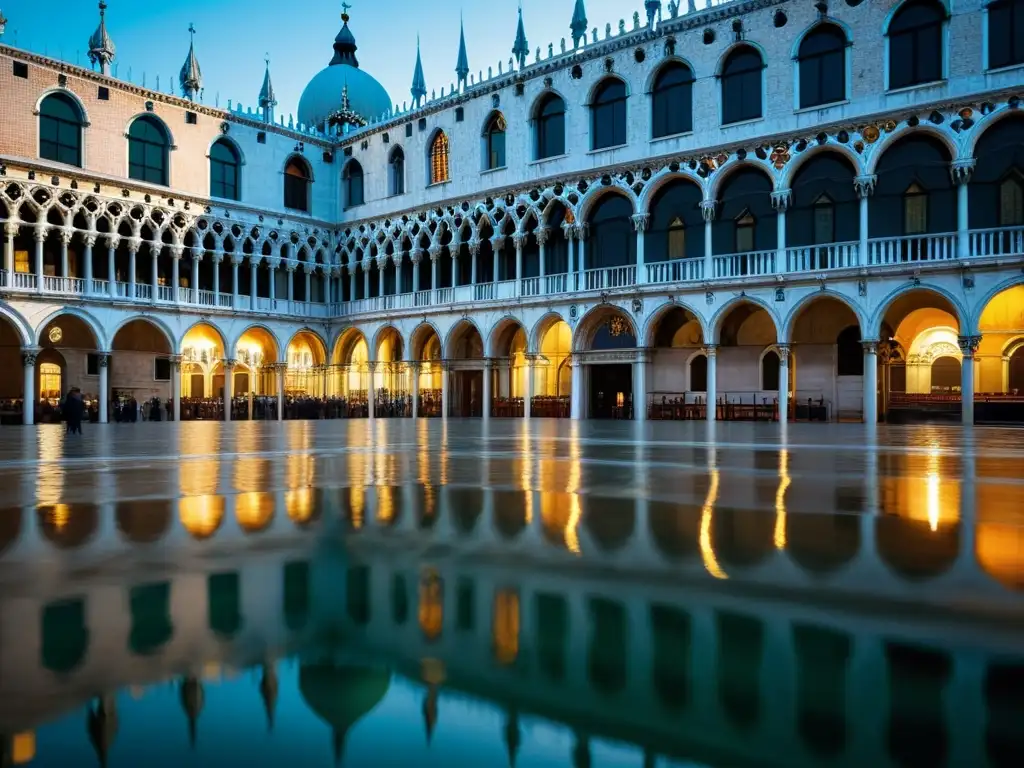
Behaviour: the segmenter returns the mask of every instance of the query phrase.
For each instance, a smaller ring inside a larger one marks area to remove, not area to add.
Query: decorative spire
[[[264,80],[259,95],[258,103],[263,113],[263,118],[264,122],[270,123],[274,121],[274,108],[277,104],[276,97],[272,83],[269,68],[269,53],[265,59],[266,66]]]
[[[348,26],[349,16],[348,11],[352,6],[343,1],[341,18],[343,22],[342,28],[337,35],[333,47],[334,55],[329,65],[347,64],[358,69],[359,65],[356,56],[357,45],[353,34]]]
[[[518,62],[520,69],[525,68],[526,59],[529,53],[529,48],[525,33],[522,12],[522,7],[520,3],[518,14],[518,24],[515,42],[512,51]]]
[[[586,14],[584,0],[576,0],[573,14],[570,26],[573,43],[574,48],[579,46],[581,40],[585,41],[588,25],[588,20]]]
[[[420,106],[427,93],[420,52],[420,43],[419,36],[417,36],[417,55],[411,91],[414,106]]]
[[[455,69],[460,85],[465,87],[469,73],[469,69],[464,30],[464,25],[460,17],[460,40],[457,64]]]
[[[100,19],[98,27],[89,40],[88,58],[93,65],[99,64],[101,73],[105,75],[109,74],[109,67],[116,55],[116,48],[107,31],[105,24],[105,11],[107,7],[106,3],[101,0],[99,4]],[[0,34],[2,34],[2,23],[0,23]]]
[[[189,24],[190,46],[188,55],[179,74],[179,82],[181,86],[183,95],[190,100],[194,101],[197,97],[201,97],[202,85],[202,74],[194,50],[194,39],[195,29],[194,24]]]
[[[658,21],[661,22],[662,4],[661,0],[645,0],[645,8],[649,27],[653,28],[655,19],[657,16]]]

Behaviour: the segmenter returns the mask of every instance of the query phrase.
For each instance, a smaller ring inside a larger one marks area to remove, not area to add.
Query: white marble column
[[[863,400],[863,420],[865,424],[874,425],[878,423],[878,383],[877,379],[878,365],[878,341],[866,341],[861,343],[864,351]]]
[[[106,239],[108,249],[107,254],[108,265],[107,288],[108,296],[112,299],[116,298],[117,294],[116,259],[116,250],[120,240],[116,237],[108,236]]]
[[[33,231],[33,235],[35,244],[34,263],[34,268],[36,276],[36,292],[41,293],[43,289],[43,261],[44,245],[47,235],[47,231],[45,227],[37,225]]]
[[[538,243],[539,249],[539,276],[543,278],[547,275],[546,262],[546,243],[549,239],[551,230],[547,227],[538,227],[534,233]]]
[[[97,235],[91,233],[84,236],[83,241],[83,260],[84,278],[85,284],[84,291],[86,295],[91,295],[93,291],[93,250],[97,240]]]
[[[410,258],[412,265],[412,288],[414,295],[420,291],[420,282],[419,267],[422,257],[422,253],[418,250],[414,250],[411,254]],[[353,292],[353,300],[355,296]]]
[[[129,275],[128,296],[130,301],[137,301],[137,254],[141,246],[141,240],[133,238],[128,245],[129,263],[128,271]]]
[[[420,371],[418,362],[409,362],[409,371],[412,379],[411,383],[412,399],[412,411],[411,415],[413,419],[417,419],[419,415],[419,397]]]
[[[791,191],[787,189],[771,193],[771,201],[777,215],[777,246],[774,272],[779,275],[787,273],[786,234],[786,212],[791,201]]]
[[[370,298],[370,261],[368,257],[362,262],[363,280],[363,289],[364,299]]]
[[[584,418],[583,410],[582,406],[583,402],[583,366],[582,360],[579,355],[573,353],[571,363],[572,367],[571,374],[570,413],[572,420],[580,420]]]
[[[69,228],[62,228],[59,232],[61,247],[61,277],[66,278],[71,277],[70,273],[69,256],[69,246],[73,238],[73,231]]]
[[[23,424],[28,425],[34,425],[34,408],[36,400],[35,383],[35,370],[37,357],[41,349],[26,349],[22,351],[24,389],[23,394]]]
[[[638,350],[637,358],[633,365],[633,419],[638,422],[644,422],[647,418],[647,355],[645,350]]]
[[[242,261],[242,256],[234,254],[231,255],[232,274],[232,307],[235,309],[240,309],[239,267]]]
[[[973,425],[975,416],[974,411],[975,377],[975,357],[982,338],[981,336],[960,336],[958,342],[962,353],[961,372],[962,422],[966,425]]]
[[[706,404],[706,420],[713,423],[717,417],[717,345],[706,345],[705,350],[707,359]]]
[[[192,249],[191,253],[192,257],[190,281],[190,295],[191,293],[190,303],[199,304],[199,269],[204,253],[204,249],[198,247]]]
[[[441,374],[442,390],[441,394],[442,398],[442,419],[447,420],[449,413],[449,395],[450,389],[449,385],[450,377],[450,371],[447,362],[441,362]]]
[[[958,237],[957,254],[958,259],[966,259],[970,257],[969,225],[969,185],[976,163],[976,159],[970,158],[952,162],[951,171],[952,180],[957,187],[957,233]]]
[[[158,297],[159,290],[158,273],[158,262],[159,256],[162,246],[158,243],[150,243],[149,245],[151,256],[151,274],[150,278],[151,290],[150,302],[156,302]]]
[[[431,247],[429,253],[431,264],[431,287],[433,295],[432,303],[437,303],[438,299],[437,291],[439,287],[438,274],[438,261],[441,251],[440,247]]]
[[[314,266],[307,262],[304,266],[305,290],[306,303],[312,303],[312,286],[311,277]]]
[[[564,235],[567,241],[567,272],[570,276],[576,272],[576,249],[575,226],[566,224],[563,227]],[[568,280],[570,290],[574,290],[574,284],[571,277]]]
[[[705,200],[701,202],[701,210],[704,222],[704,270],[703,279],[709,280],[714,278],[713,239],[713,223],[716,215],[717,205],[717,201],[713,200]]]
[[[647,278],[645,266],[645,234],[649,219],[649,214],[645,213],[640,213],[632,215],[632,221],[636,234],[636,282],[641,284],[647,282]]]
[[[183,255],[183,249],[179,246],[175,246],[170,249],[171,253],[172,265],[171,290],[171,298],[174,303],[179,303],[180,299],[179,287],[180,285],[180,262]]]
[[[382,297],[385,296],[385,268],[387,257],[385,256],[377,260],[378,274],[378,296]]]
[[[219,297],[220,291],[220,269],[223,259],[223,253],[215,251],[211,253],[212,259],[213,283],[214,305],[220,307],[220,301]]]
[[[505,235],[497,235],[491,238],[492,250],[492,260],[493,280],[494,284],[500,281],[500,255],[505,243]]]
[[[533,361],[532,357],[525,357],[524,364],[525,369],[524,374],[525,383],[524,400],[524,415],[525,419],[530,419],[532,415],[533,381]]]
[[[181,356],[172,356],[170,360],[171,366],[171,397],[172,401],[171,416],[171,421],[180,421],[181,415]]]
[[[110,354],[102,352],[98,354],[99,376],[98,392],[97,395],[99,403],[98,413],[99,417],[99,423],[108,423],[109,419],[109,374]]]
[[[522,233],[516,233],[513,237],[513,244],[515,248],[515,267],[516,293],[520,294],[522,289],[523,267],[523,247],[525,243],[526,236]]]
[[[251,311],[257,311],[258,287],[258,267],[261,257],[250,256],[250,283],[249,306]]]
[[[789,391],[790,357],[791,351],[789,347],[784,345],[778,345],[779,360],[779,371],[778,410],[780,424],[788,421],[789,415],[788,409],[789,399]]]
[[[357,286],[356,269],[354,262],[350,262],[348,266],[350,289],[350,301],[356,301]]]
[[[854,183],[859,202],[859,266],[866,266],[869,261],[869,200],[874,190],[878,177],[874,175],[855,176]]]
[[[470,285],[476,285],[478,281],[477,265],[480,245],[480,241],[476,239],[471,239],[468,244],[468,251],[471,264],[471,270]]]
[[[231,422],[231,410],[234,393],[234,372],[236,361],[231,359],[226,359],[223,361],[224,377],[224,388],[223,392],[224,410],[224,422]]]
[[[585,224],[579,224],[577,227],[577,233],[578,247],[577,252],[578,266],[578,270],[581,274],[586,272],[586,241],[589,235],[589,227]],[[583,287],[581,279],[581,288]]]
[[[493,361],[490,358],[484,359],[484,367],[482,393],[483,402],[482,403],[482,418],[487,419],[491,418],[492,402]]]
[[[275,365],[275,370],[277,394],[277,421],[284,421],[285,394],[285,377],[287,365],[284,363],[279,363]],[[288,271],[290,276],[293,270],[289,269]]]
[[[281,260],[276,258],[274,259],[268,259],[269,275],[269,295],[270,305],[272,310],[276,309],[276,274]]]
[[[13,276],[15,272],[14,245],[14,238],[18,234],[19,228],[18,221],[8,221],[4,222],[4,269],[8,276],[8,287],[13,286]]]
[[[287,276],[287,298],[290,308],[295,301],[294,296],[294,274],[296,266],[296,263],[292,261],[288,261],[285,265]]]

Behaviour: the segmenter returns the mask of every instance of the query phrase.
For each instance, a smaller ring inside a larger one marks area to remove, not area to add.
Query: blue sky
[[[144,72],[147,86],[154,87],[159,76],[161,90],[168,91],[168,81],[176,78],[187,52],[189,22],[197,25],[196,46],[205,81],[204,103],[226,106],[228,100],[255,108],[266,55],[270,55],[279,115],[293,113],[305,84],[331,60],[333,39],[340,28],[341,0],[177,0],[169,4],[142,0],[108,0],[108,28],[117,48],[117,76],[141,84]],[[408,101],[414,63],[417,32],[421,35],[423,61],[428,89],[448,88],[455,78],[460,12],[464,15],[470,68],[475,73],[509,60],[515,34],[518,2],[511,0],[453,2],[449,0],[352,0],[350,26],[357,38],[359,65],[383,83],[393,102]],[[54,16],[54,5],[33,0],[5,0],[0,5],[9,22],[2,42],[88,66],[87,39],[98,23],[96,0],[66,0]],[[524,23],[531,51],[553,42],[557,52],[560,38],[568,36],[574,0],[523,0]],[[606,22],[616,28],[621,17],[631,29],[633,10],[643,12],[643,0],[585,0],[590,28],[597,27],[603,38]]]

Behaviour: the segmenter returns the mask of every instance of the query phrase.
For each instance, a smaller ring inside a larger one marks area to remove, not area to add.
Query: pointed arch
[[[286,349],[282,346],[280,338],[270,327],[265,324],[257,322],[253,322],[245,326],[234,338],[230,347],[230,357],[233,359],[238,359],[240,354],[240,345],[244,338],[249,334],[253,334],[259,336],[264,335],[269,338],[274,347],[272,355],[266,357],[271,357],[277,362],[287,362],[282,358],[286,353]]]
[[[3,302],[0,302],[0,316],[8,321],[12,326],[20,339],[22,346],[33,346],[35,335],[30,328],[29,324],[21,315],[18,311]]]
[[[430,185],[440,184],[450,181],[451,177],[450,168],[450,144],[448,134],[441,128],[436,128],[427,144],[427,178]]]
[[[779,343],[786,344],[791,343],[795,324],[803,312],[816,302],[824,299],[837,301],[851,311],[855,317],[862,339],[868,339],[868,322],[861,307],[846,295],[830,288],[809,293],[799,299],[790,309],[783,320],[779,334]]]
[[[655,335],[661,321],[674,309],[681,309],[697,321],[701,332],[702,338],[707,344],[708,336],[708,330],[703,316],[692,306],[679,300],[665,301],[650,313],[642,330],[642,335],[637,338],[643,339],[643,346],[650,348],[655,346]]]
[[[59,308],[47,314],[38,325],[33,335],[33,342],[34,346],[40,346],[46,342],[43,334],[49,324],[63,316],[73,317],[81,321],[92,334],[96,349],[100,351],[107,350],[108,341],[103,332],[101,323],[90,313],[77,307],[68,306]]]
[[[780,331],[782,324],[775,312],[774,308],[762,299],[754,296],[742,295],[729,300],[713,314],[706,327],[710,330],[710,343],[721,344],[721,333],[723,324],[732,311],[745,304],[750,305],[765,311],[772,322],[777,339],[781,338]]]
[[[167,346],[167,352],[171,353],[179,348],[175,335],[171,329],[164,320],[158,317],[149,315],[132,315],[121,319],[110,332],[109,339],[110,349],[114,350],[118,334],[127,326],[135,322],[139,322],[153,327],[163,336]]]
[[[881,338],[883,331],[883,323],[888,312],[896,301],[902,297],[914,293],[931,294],[944,300],[953,311],[953,315],[958,322],[960,334],[965,334],[968,328],[972,328],[972,317],[960,300],[948,290],[938,285],[906,283],[892,290],[879,304],[865,329],[865,338]],[[942,307],[943,312],[946,308]]]
[[[528,341],[528,351],[532,354],[538,354],[545,334],[555,325],[560,322],[567,323],[566,319],[560,313],[553,310],[549,310],[537,320],[533,327],[529,332]]]

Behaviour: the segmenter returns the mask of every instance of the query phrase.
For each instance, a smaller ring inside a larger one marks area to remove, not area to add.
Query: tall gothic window
[[[60,93],[53,93],[44,98],[40,107],[39,128],[40,133],[39,150],[41,158],[70,165],[82,166],[82,131],[84,120],[79,106],[67,95]]]
[[[889,89],[897,89],[937,81],[943,78],[943,25],[946,19],[946,10],[938,0],[908,0],[893,16],[888,28],[889,50]]]
[[[434,138],[430,150],[430,184],[436,184],[448,181],[450,177],[449,156],[449,141],[447,136],[443,131],[439,131]]]
[[[756,233],[756,220],[749,210],[744,210],[735,221],[735,253],[745,253],[755,251]]]
[[[233,145],[228,141],[221,139],[214,143],[210,151],[210,193],[211,197],[233,200],[239,200],[239,179],[240,157]]]
[[[995,69],[1024,63],[1024,0],[996,0],[988,4],[988,68]]]
[[[488,121],[485,131],[485,142],[486,148],[485,169],[489,170],[506,167],[506,122],[504,116],[499,112],[495,112]]]
[[[751,46],[741,46],[734,49],[728,56],[723,65],[721,76],[722,102],[722,124],[729,124],[762,117],[762,83],[764,63],[759,52]]]
[[[820,24],[805,36],[800,45],[798,55],[800,94],[800,108],[807,108],[841,101],[846,98],[846,36],[840,28],[832,24]]]
[[[1024,179],[1019,175],[1014,173],[1002,181],[999,187],[999,220],[1000,226],[1007,227],[1024,225]]]
[[[405,179],[404,152],[401,147],[395,147],[391,154],[389,165],[389,195],[394,196],[405,194]]]
[[[554,93],[546,95],[538,108],[537,115],[536,133],[537,145],[536,159],[543,159],[565,154],[565,105],[563,100]]]
[[[658,138],[692,131],[692,91],[694,79],[693,74],[689,67],[679,62],[673,62],[662,67],[655,80],[652,92],[652,119],[653,123],[652,138]]]
[[[129,156],[129,178],[160,185],[168,185],[168,166],[169,138],[164,126],[154,117],[142,116],[132,122],[128,132]]]
[[[361,165],[355,160],[350,160],[346,165],[344,170],[345,196],[345,202],[347,208],[364,204],[364,177]]]
[[[927,193],[920,185],[915,182],[908,187],[903,196],[904,224],[904,235],[919,235],[927,233],[928,198]]]
[[[835,242],[835,205],[832,199],[826,194],[822,194],[814,203],[813,212],[813,230],[814,244],[829,244]]]
[[[626,144],[626,88],[624,83],[616,78],[607,78],[596,90],[591,107],[591,127],[592,149],[601,149]]]
[[[292,157],[286,165],[284,175],[284,208],[307,212],[310,210],[309,201],[310,171],[305,162],[298,157]]]
[[[683,259],[686,255],[686,235],[685,224],[679,217],[675,217],[670,223],[668,233],[668,256],[669,260]]]

